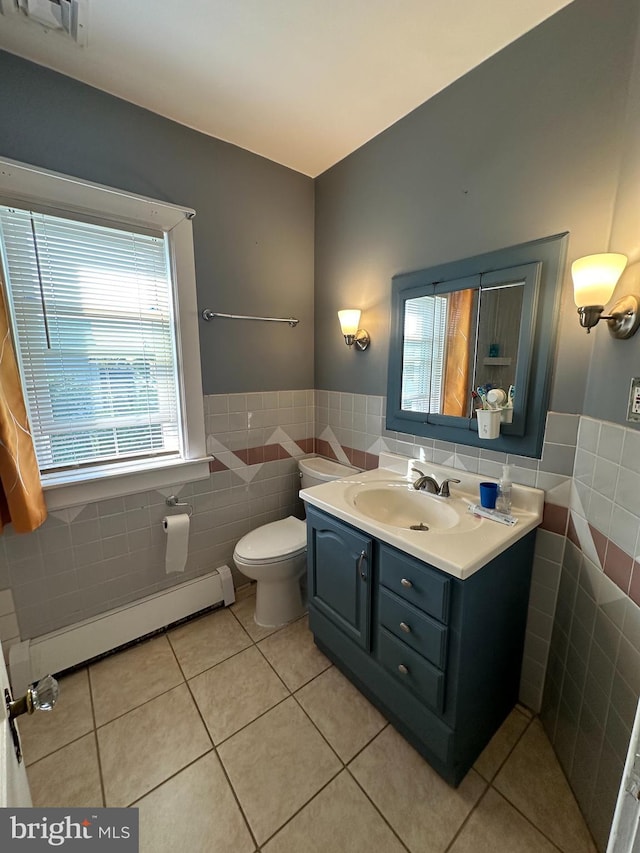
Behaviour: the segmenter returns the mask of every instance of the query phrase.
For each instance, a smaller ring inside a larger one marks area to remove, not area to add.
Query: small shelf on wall
[[[485,357],[483,360],[483,366],[511,366],[512,362],[512,358],[508,357]]]

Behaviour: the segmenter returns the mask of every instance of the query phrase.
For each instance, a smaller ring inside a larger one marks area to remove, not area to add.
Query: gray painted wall
[[[385,394],[391,276],[568,230],[570,234],[569,259],[607,249],[623,140],[611,129],[622,127],[638,9],[635,0],[575,0],[574,3],[478,67],[316,180],[316,388],[374,394]],[[559,339],[550,409],[562,412],[582,412],[593,339],[578,327],[567,266]],[[363,308],[362,324],[372,333],[372,346],[366,354],[351,352],[341,342],[335,311],[343,307]]]
[[[273,316],[297,316],[301,322],[295,329],[279,324],[218,320],[200,326],[204,394],[308,388],[313,386],[313,180],[237,147],[202,134],[61,75],[0,51],[0,155],[196,209],[194,236],[199,305],[215,311]]]
[[[628,97],[626,122],[622,127],[623,149],[609,246],[610,250],[627,254],[629,263],[616,289],[610,308],[620,296],[630,293],[640,294],[640,109],[640,33],[639,29]],[[593,417],[624,424],[630,428],[640,429],[640,424],[625,422],[631,378],[640,375],[640,333],[629,340],[620,341],[612,338],[604,324],[600,323],[592,333],[592,355],[583,412]]]

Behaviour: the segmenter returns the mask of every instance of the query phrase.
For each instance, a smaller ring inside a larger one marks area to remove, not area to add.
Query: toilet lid
[[[306,526],[304,522],[292,516],[287,518],[264,525],[250,532],[240,539],[236,546],[234,555],[247,562],[253,561],[257,562],[271,560],[281,557],[287,557],[306,550]]]

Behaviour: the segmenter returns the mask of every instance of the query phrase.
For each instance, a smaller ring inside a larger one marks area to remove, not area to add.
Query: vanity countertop
[[[467,508],[479,502],[479,482],[494,481],[489,477],[389,453],[381,453],[378,468],[302,490],[299,496],[306,502],[459,579],[466,579],[541,523],[544,503],[544,491],[513,483],[512,492],[512,515],[518,520],[514,526],[508,526],[492,520],[475,516]],[[390,505],[397,494],[402,493],[402,502],[411,501],[412,507],[423,502],[427,523],[431,515],[436,520],[425,530],[413,530],[408,527],[382,521],[359,509],[354,497],[375,491],[380,496],[379,489],[389,489]],[[411,489],[417,477],[414,467],[441,483],[446,478],[461,479],[461,484],[450,484],[451,498],[443,498]],[[439,526],[440,516],[452,517],[457,512],[459,521],[451,526]]]

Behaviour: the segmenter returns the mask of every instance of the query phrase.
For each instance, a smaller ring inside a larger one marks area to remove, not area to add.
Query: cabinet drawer
[[[384,628],[380,627],[378,631],[378,657],[382,666],[402,684],[424,701],[428,706],[438,712],[442,711],[444,692],[444,673],[426,660],[404,643],[398,640]]]
[[[444,575],[413,558],[382,545],[380,549],[380,581],[383,586],[445,624],[448,620],[450,588],[451,580]]]
[[[447,628],[394,594],[381,587],[379,598],[379,623],[398,638],[441,669],[445,669]]]

